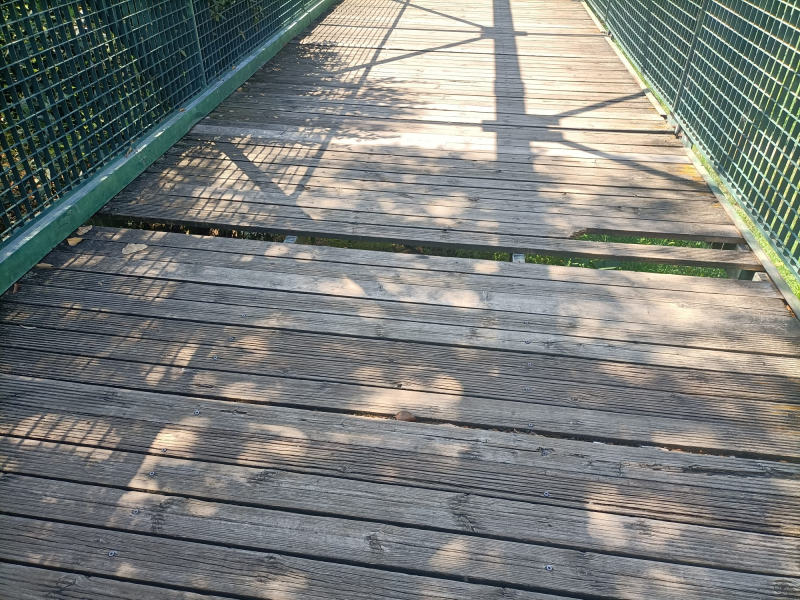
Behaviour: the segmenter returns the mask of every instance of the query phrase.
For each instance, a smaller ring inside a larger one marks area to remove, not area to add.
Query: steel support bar
[[[676,94],[671,109],[671,114],[677,115],[681,98],[688,76],[689,71],[691,67],[693,57],[702,28],[706,13],[707,0],[702,0],[699,13],[697,19],[691,44],[687,54],[686,60],[679,83],[676,90]]]

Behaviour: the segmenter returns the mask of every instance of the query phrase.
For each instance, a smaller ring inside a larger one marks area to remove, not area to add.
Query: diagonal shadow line
[[[380,54],[383,45],[385,45],[392,33],[397,27],[411,0],[406,0],[402,2],[395,0],[403,6],[398,12],[393,22],[381,40],[380,45],[371,62],[375,62]],[[315,158],[321,159],[330,147],[331,142],[336,133],[335,128],[331,128],[317,150],[314,154]],[[312,167],[306,172],[289,197],[295,198],[298,197],[313,176],[315,169]],[[360,78],[354,83],[358,86],[352,96],[358,96],[373,67],[368,65],[364,70]]]
[[[354,82],[358,87],[348,95],[353,97],[357,96],[369,75],[369,73],[381,50],[398,24],[410,1],[393,0],[403,5],[380,43],[379,47],[371,62],[357,82]],[[306,186],[313,176],[316,169],[311,166],[294,186],[294,190],[288,194],[282,190],[281,191],[288,198],[297,198],[304,190]],[[320,160],[329,149],[332,140],[337,133],[336,128],[330,128],[323,141],[319,143],[319,147],[313,152],[312,157]],[[236,164],[244,163],[256,166],[240,149],[236,147],[236,156],[231,156],[234,151],[223,152]],[[277,184],[273,184],[273,189],[281,189]],[[230,148],[235,148],[234,144]]]
[[[406,7],[416,8],[423,11],[443,17],[447,19],[462,23],[469,26],[483,30],[485,26],[457,17],[428,8],[417,5],[409,2],[404,2]],[[391,0],[394,2],[401,2],[401,0]]]
[[[394,0],[402,5],[402,7],[398,12],[393,22],[381,40],[376,52],[371,62],[377,61],[379,56],[385,45],[395,29],[396,29],[403,15],[410,4],[410,0],[406,0],[402,2],[399,0]],[[372,67],[368,66],[360,78],[359,84],[363,85],[366,80],[369,76]]]
[[[586,112],[609,105],[618,104],[630,100],[641,98],[647,98],[642,91],[614,98],[613,99],[600,102],[596,102],[590,105],[559,113],[553,116],[564,117],[580,115],[581,113]]]
[[[518,53],[514,53],[516,60],[500,60],[500,54],[495,54],[496,74],[502,73],[506,76],[502,81],[496,78],[495,83],[496,106],[499,113],[504,106],[516,111],[521,117],[525,117],[525,106],[524,81],[522,77]],[[641,169],[663,177],[661,172],[641,164],[641,161],[623,159],[617,154],[591,148],[577,142],[568,141],[562,138],[559,142],[571,149],[589,153],[596,158],[629,164],[639,164]],[[265,191],[266,189],[279,190],[287,198],[299,198],[319,167],[309,165],[299,180],[294,182],[292,191],[288,193],[275,184],[264,187],[260,183],[255,185]],[[490,122],[484,122],[484,130],[494,132],[497,136],[498,159],[502,154],[502,149],[509,143],[514,142],[518,144],[520,136],[503,137],[516,129],[506,126],[492,128]],[[328,128],[323,139],[315,151],[308,147],[306,158],[321,159],[330,148],[333,138],[342,131],[335,125]],[[259,167],[240,149],[232,145],[226,153],[233,162],[241,165],[248,164],[252,167]],[[357,82],[355,91],[347,95],[359,95],[369,75],[369,68],[383,61],[378,60],[379,50],[369,67]],[[559,113],[555,117],[576,115],[598,106],[607,105],[609,101],[601,101],[588,106]],[[393,26],[383,37],[382,45],[388,40],[392,30],[398,24],[406,4],[394,20]],[[505,29],[487,28],[486,32],[491,39],[496,39]],[[611,99],[615,103],[623,102],[628,99],[639,97],[640,93]],[[510,13],[510,6],[507,6],[507,22],[513,26]],[[537,128],[553,131],[555,128]],[[536,141],[534,135],[530,141]]]
[[[525,84],[521,72],[519,53],[515,53],[502,56],[513,56],[516,60],[503,62],[499,60],[500,54],[495,53],[495,102],[497,114],[501,113],[526,115],[525,98]],[[618,155],[588,147],[581,143],[567,140],[562,137],[558,142],[572,149],[590,153],[597,158],[629,164],[634,164],[644,172],[661,177],[665,176],[659,169],[649,166],[646,161],[622,159]],[[495,133],[498,159],[502,154],[502,148],[511,147],[515,142],[519,142],[520,138],[507,135],[518,130],[509,126],[495,126],[485,122],[483,126],[484,131]],[[508,23],[511,37],[516,39],[513,22],[513,17],[509,0],[493,0],[495,23],[501,22]],[[559,118],[578,115],[601,104],[596,103],[589,106],[563,112],[552,116]],[[495,47],[501,41],[498,37],[496,28],[486,30],[487,36],[495,40]],[[506,76],[502,81],[496,77],[501,72]],[[552,131],[561,131],[555,128],[540,128]],[[509,89],[517,92],[513,97],[509,93]],[[643,93],[633,93],[631,97],[638,97]],[[529,142],[536,142],[532,136]]]

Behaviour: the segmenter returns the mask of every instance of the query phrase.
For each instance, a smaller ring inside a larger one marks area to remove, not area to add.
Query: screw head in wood
[[[150,477],[151,476],[153,476],[156,474],[154,473],[156,472],[153,471],[149,472]]]
[[[548,456],[549,452],[546,450],[542,450],[541,453],[542,456]]]
[[[533,428],[534,427],[534,423],[533,422],[529,422],[528,425],[529,428]]]
[[[114,551],[109,551],[108,554],[109,557],[114,557],[116,554],[116,552]]]
[[[528,387],[526,387],[525,390],[527,392],[531,391],[532,390]]]
[[[526,339],[525,344],[529,344],[531,343],[528,339],[527,341]]]
[[[167,450],[167,448],[162,448],[161,450],[162,452],[166,452]]]
[[[545,568],[547,571],[551,571],[553,570],[553,566],[551,565],[546,565]]]
[[[214,360],[217,360],[218,358],[219,357],[215,355],[211,358]]]
[[[550,495],[549,491],[544,491],[542,495],[545,497],[549,497]]]
[[[200,415],[200,410],[195,410],[194,413],[196,415]]]
[[[139,509],[133,509],[132,512],[133,515],[137,515],[139,513]]]

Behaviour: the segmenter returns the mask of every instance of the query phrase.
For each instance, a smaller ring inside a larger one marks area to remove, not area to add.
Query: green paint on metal
[[[179,103],[180,95],[171,96],[170,115],[165,107],[137,124],[143,133],[137,133],[135,122],[123,120],[149,106],[141,95],[116,108],[110,105],[117,101],[113,96],[101,104],[83,107],[84,96],[70,96],[58,90],[60,71],[42,74],[34,67],[45,59],[33,57],[26,68],[8,64],[9,57],[17,56],[4,48],[0,60],[0,71],[4,85],[0,109],[4,132],[0,143],[3,216],[3,234],[7,237],[0,248],[0,294],[7,289],[51,250],[157,159],[291,40],[329,7],[336,0],[320,0],[299,11],[296,2],[267,2],[272,8],[291,5],[291,9],[279,14],[284,21],[270,20],[270,27],[253,31],[246,46],[248,53],[237,55],[235,64],[227,65],[220,77],[212,68],[213,78],[208,79],[209,70],[198,54],[215,51],[212,47],[201,48],[201,36],[190,31],[179,59],[168,53],[161,54],[161,59],[169,61],[192,57],[194,85],[191,96]],[[4,4],[0,25],[0,42],[10,39],[9,22],[20,31],[35,31],[21,11],[12,14]],[[119,118],[125,122],[116,124],[116,131],[128,131],[112,153],[111,138],[98,135],[96,129],[108,128],[110,120]],[[70,130],[70,123],[61,123],[57,117],[74,108],[85,118]],[[187,21],[176,25],[194,27],[195,11],[205,1],[195,0],[193,6],[179,13]],[[59,15],[67,23],[72,23],[69,11],[63,13],[51,10],[46,16],[52,24]],[[142,59],[141,52],[134,63],[158,69],[153,59]],[[150,27],[134,31],[158,33],[151,13],[148,17]],[[134,10],[141,2],[119,3],[125,9]],[[28,14],[27,18],[37,23],[42,15]],[[53,140],[68,143],[64,147],[50,145]],[[81,152],[92,154],[92,161],[87,161]],[[216,82],[203,90],[206,79]],[[19,1],[11,4],[26,6],[32,3]],[[83,144],[83,136],[96,145]],[[82,2],[72,2],[68,6],[83,6]],[[163,83],[156,79],[154,90]],[[108,24],[98,17],[103,28]],[[49,91],[43,84],[50,81]],[[122,40],[119,47],[128,48]]]
[[[678,125],[699,148],[735,198],[786,265],[800,278],[800,3],[774,0],[756,3],[745,0],[587,0],[595,15],[604,15],[606,26],[670,111],[670,122]]]

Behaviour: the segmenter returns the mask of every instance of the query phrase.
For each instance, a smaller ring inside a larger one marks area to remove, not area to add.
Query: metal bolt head
[[[150,477],[151,476],[153,476],[156,474],[154,473],[156,472],[153,471],[149,472]]]
[[[133,509],[132,512],[133,515],[135,515],[139,514],[139,509]]]
[[[524,321],[524,324],[529,324],[529,321]]]
[[[549,452],[546,450],[542,450],[541,453],[542,456],[548,456]]]
[[[525,344],[529,344],[531,343],[528,339],[527,341],[526,339]]]
[[[216,360],[219,358],[217,357],[219,356],[216,355],[212,356],[213,361],[214,360]]]
[[[196,415],[200,415],[200,410],[195,410],[194,413]]]
[[[114,551],[109,551],[108,554],[109,557],[114,557],[116,554],[116,552]]]
[[[531,391],[531,388],[530,387],[526,387],[525,390],[527,392]]]
[[[549,491],[544,491],[542,495],[545,497],[549,497],[550,495]]]
[[[551,565],[546,565],[545,568],[547,571],[551,571],[553,570],[553,566]]]
[[[246,317],[246,315],[247,314],[243,313],[242,312],[241,317]]]
[[[534,423],[533,422],[529,422],[528,425],[529,428],[533,428],[534,427]]]
[[[167,448],[162,448],[161,451],[163,452],[167,452]]]
[[[230,337],[229,338],[230,341],[234,341],[235,338],[232,336]]]
[[[528,362],[530,363],[527,363],[527,366],[530,367],[532,366],[532,363]]]

